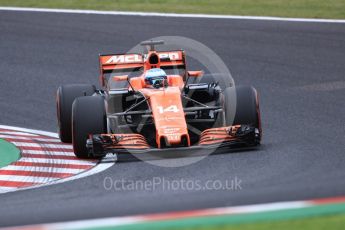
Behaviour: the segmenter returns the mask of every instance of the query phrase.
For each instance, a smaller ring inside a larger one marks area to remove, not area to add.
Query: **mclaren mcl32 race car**
[[[184,50],[157,51],[154,47],[164,41],[146,41],[141,44],[150,48],[146,52],[140,53],[99,55],[101,89],[96,89],[94,85],[80,84],[63,85],[58,88],[57,95],[57,115],[60,140],[65,143],[72,143],[75,155],[80,158],[100,158],[109,153],[116,154],[118,159],[126,159],[132,154],[150,153],[157,154],[163,157],[170,155],[178,157],[182,153],[189,153],[205,149],[212,150],[259,146],[261,138],[261,126],[259,104],[257,91],[251,86],[232,86],[225,88],[220,87],[217,81],[200,83],[190,83],[192,79],[203,78],[204,71],[187,71],[186,66],[186,58]]]

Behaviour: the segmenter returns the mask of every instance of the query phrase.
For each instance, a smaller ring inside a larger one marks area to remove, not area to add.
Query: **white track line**
[[[79,173],[85,171],[85,169],[81,169],[65,168],[44,167],[26,166],[25,166],[10,165],[6,167],[5,170],[16,171],[20,170],[21,171],[40,172],[60,173],[70,173],[74,174]],[[1,171],[3,169],[0,169],[0,173]]]
[[[71,156],[75,156],[73,152],[69,152],[57,151],[48,152],[48,155],[47,152],[43,152],[40,150],[24,150],[26,149],[20,151],[23,153],[34,154],[47,154],[48,156],[53,155],[60,155]]]
[[[281,207],[284,207],[284,209],[292,209],[306,207],[306,203],[302,201],[295,201],[291,202],[280,202],[264,204],[254,205],[247,205],[235,207],[215,208],[216,209],[205,210],[215,215],[218,214],[234,214],[249,213],[253,213],[271,211],[281,209]]]
[[[46,177],[30,176],[12,175],[0,175],[0,180],[4,181],[19,182],[39,183],[47,183],[53,180],[60,179],[56,177]]]
[[[43,135],[45,136],[58,138],[58,134],[56,133],[44,131],[31,129],[26,128],[16,127],[4,125],[0,125],[0,129],[6,129],[16,131],[25,132],[33,134]],[[0,9],[1,11],[1,6]]]
[[[1,134],[1,130],[0,133],[0,138],[7,139],[20,140],[26,141],[26,140],[30,141],[31,140],[42,142],[50,142],[61,143],[59,139],[46,138],[36,137],[23,137],[12,135],[14,136],[10,135],[5,135]]]
[[[18,189],[14,187],[10,187],[2,186],[0,188],[0,194],[3,193],[12,192],[17,190]]]
[[[57,159],[49,158],[49,156],[46,157],[48,158],[29,158],[27,157],[19,159],[17,162],[24,162],[39,163],[43,163],[60,164],[78,165],[88,165],[92,166],[96,164],[95,163],[86,161],[78,160],[71,160]]]
[[[31,137],[35,137],[39,136],[34,134],[21,132],[13,131],[0,131],[1,134],[6,134],[15,136],[16,135],[21,135]]]
[[[95,228],[95,229],[99,228],[100,229],[103,227],[108,227],[113,228],[117,226],[121,226],[144,222],[143,218],[139,216],[135,216],[131,217],[123,217],[107,218],[88,220],[84,220],[67,222],[57,223],[47,224],[43,224],[40,226],[33,226],[36,227],[40,227],[41,229],[50,230],[66,230],[87,229],[91,229]]]
[[[341,19],[320,19],[298,18],[271,17],[259,16],[249,16],[227,15],[220,15],[198,14],[186,14],[168,13],[146,12],[135,12],[113,11],[84,10],[59,9],[36,8],[14,7],[0,7],[0,10],[11,11],[37,12],[58,13],[86,14],[107,15],[133,16],[161,17],[171,17],[194,18],[198,18],[221,19],[237,19],[254,20],[277,21],[300,22],[307,22],[330,23],[345,23],[345,20]]]
[[[12,141],[10,142],[19,147],[35,147],[42,148],[43,151],[40,152],[44,153],[45,148],[65,149],[72,149],[72,147],[71,145],[57,144],[49,144],[39,143],[41,144],[36,143],[32,143],[18,142]]]

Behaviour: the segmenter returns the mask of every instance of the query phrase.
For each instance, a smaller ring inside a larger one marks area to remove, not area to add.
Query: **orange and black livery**
[[[163,41],[147,41],[140,43],[148,49],[143,53],[109,54],[99,56],[101,90],[92,85],[84,84],[65,85],[58,88],[57,95],[57,113],[60,139],[64,142],[72,143],[76,156],[81,158],[102,157],[109,153],[117,154],[118,159],[125,159],[133,153],[137,154],[146,153],[155,153],[163,156],[179,151],[189,150],[212,149],[255,146],[260,145],[261,135],[261,126],[259,104],[257,91],[252,86],[233,86],[226,88],[220,87],[217,81],[205,82],[194,79],[202,79],[204,72],[187,70],[185,51],[181,50],[158,51],[154,46],[163,45]]]

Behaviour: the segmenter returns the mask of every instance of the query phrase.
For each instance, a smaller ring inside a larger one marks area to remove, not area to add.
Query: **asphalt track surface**
[[[70,182],[41,188],[0,195],[0,226],[6,226],[149,213],[206,208],[325,197],[345,194],[345,122],[345,24],[207,19],[119,16],[83,15],[0,11],[0,123],[49,131],[56,131],[55,104],[55,91],[60,84],[89,82],[97,85],[98,73],[98,53],[121,52],[129,49],[140,41],[156,36],[169,35],[185,36],[200,41],[215,51],[228,65],[237,84],[250,84],[256,87],[260,93],[261,106],[264,135],[262,147],[256,151],[211,156],[197,163],[180,168],[163,168],[143,162],[120,163],[99,174]],[[205,182],[209,180],[230,180],[236,177],[241,181],[241,189],[235,191],[223,190],[163,190],[107,191],[103,185],[104,178],[134,180],[150,180],[158,176],[170,180],[181,179]]]

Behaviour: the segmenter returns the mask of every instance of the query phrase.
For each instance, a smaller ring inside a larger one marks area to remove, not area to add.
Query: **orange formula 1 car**
[[[66,143],[73,143],[74,153],[79,158],[102,157],[109,153],[117,154],[118,159],[127,159],[131,154],[152,153],[163,156],[174,155],[179,156],[179,152],[194,152],[192,150],[213,149],[249,146],[256,146],[260,144],[261,134],[261,127],[259,105],[257,93],[253,87],[243,86],[233,86],[223,89],[216,82],[200,83],[189,83],[191,79],[202,78],[203,71],[186,71],[185,52],[181,50],[171,51],[156,51],[155,46],[164,43],[160,41],[146,41],[141,44],[151,48],[144,54],[135,53],[131,54],[100,55],[100,82],[103,89],[97,89],[92,85],[81,84],[65,85],[58,88],[57,95],[57,112],[60,140]]]

